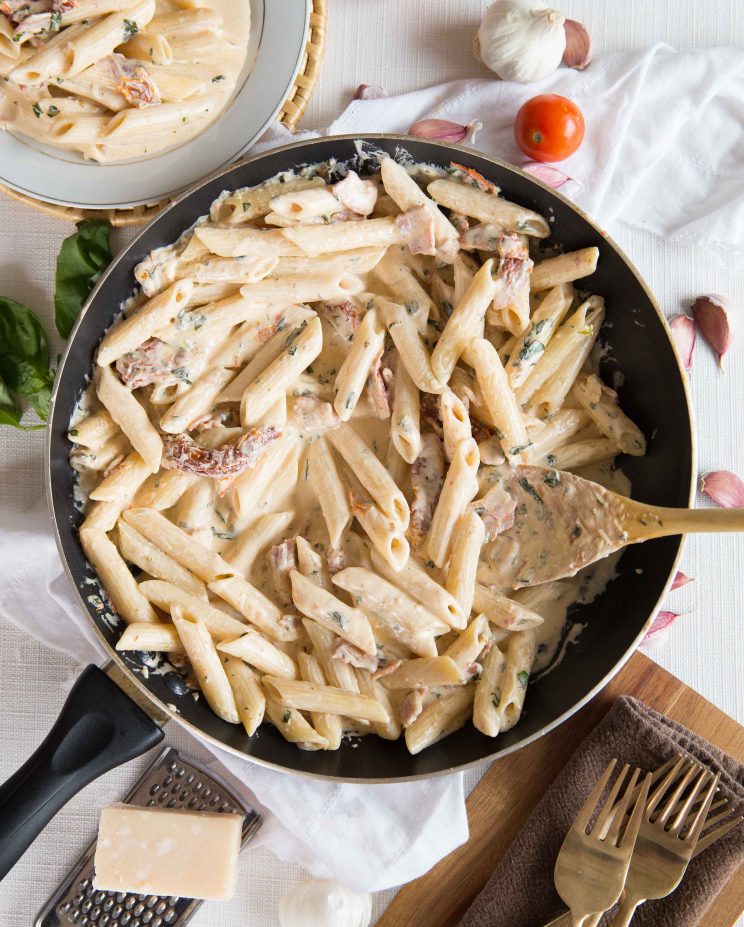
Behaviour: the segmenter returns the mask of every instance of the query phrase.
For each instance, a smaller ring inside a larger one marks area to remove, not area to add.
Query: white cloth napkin
[[[585,73],[561,69],[540,84],[521,85],[492,80],[464,80],[380,100],[352,102],[324,134],[407,131],[414,121],[431,115],[465,124],[478,120],[484,124],[472,147],[520,165],[526,160],[513,142],[513,118],[521,103],[537,93],[556,92],[573,98],[582,109],[588,130],[581,149],[560,166],[572,179],[561,190],[608,227],[623,221],[667,238],[744,246],[744,147],[740,128],[744,122],[744,52],[732,48],[680,53],[662,44],[646,50],[607,56],[594,62]],[[468,837],[461,775],[402,785],[357,786],[311,781],[268,771],[214,749],[220,761],[252,792],[253,800],[268,815],[259,840],[284,859],[300,863],[320,877],[332,876],[358,890],[375,891],[416,878]],[[96,639],[76,605],[61,566],[43,505],[21,518],[0,510],[0,614],[30,634],[83,662],[100,662],[103,654]],[[294,137],[278,125],[265,136],[256,151],[320,133],[300,133]],[[43,466],[41,461],[29,459],[29,467]]]
[[[521,166],[528,160],[518,148],[513,135],[513,120],[522,103],[540,93],[557,93],[569,97],[582,109],[586,125],[585,139],[578,152],[557,166],[574,180],[560,190],[607,228],[621,221],[670,239],[689,239],[744,247],[744,50],[726,47],[681,53],[662,43],[646,50],[619,53],[598,58],[583,72],[561,68],[542,82],[527,85],[486,79],[456,81],[388,98],[352,102],[327,131],[328,135],[371,132],[406,133],[414,121],[431,116],[467,125],[477,119],[484,124],[471,147]]]
[[[437,861],[468,838],[461,774],[402,784],[358,785],[310,780],[259,767],[203,742],[227,769],[246,795],[248,802],[264,813],[264,823],[252,846],[266,846],[284,860],[298,863],[320,878],[335,878],[357,891],[377,891],[410,881],[430,869]],[[29,635],[83,663],[103,663],[107,656],[77,602],[62,567],[51,531],[46,502],[42,499],[33,511],[22,515],[4,513],[0,520],[0,562],[3,566],[3,577],[0,581],[0,617],[10,621]]]

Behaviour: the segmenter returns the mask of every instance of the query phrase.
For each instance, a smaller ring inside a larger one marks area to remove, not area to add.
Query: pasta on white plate
[[[143,158],[175,147],[198,135],[224,111],[237,88],[245,64],[251,27],[249,0],[84,0],[6,0],[0,6],[0,127],[57,149],[105,163]]]
[[[134,271],[142,289],[102,340],[93,377],[70,424],[71,458],[86,507],[80,540],[122,628],[119,651],[158,650],[200,684],[206,700],[221,717],[252,734],[263,720],[303,749],[338,749],[348,734],[401,739],[414,754],[471,722],[482,735],[494,737],[517,724],[531,675],[554,665],[565,646],[568,607],[598,595],[613,573],[610,558],[567,580],[514,591],[488,583],[489,553],[497,537],[523,515],[500,478],[501,469],[531,463],[547,465],[546,479],[560,480],[559,470],[595,465],[594,478],[626,493],[630,487],[612,460],[621,453],[643,455],[646,439],[600,376],[599,334],[605,303],[590,287],[597,249],[541,258],[548,222],[502,197],[496,188],[474,191],[471,178],[455,166],[432,183],[432,171],[383,161],[381,173],[362,178],[346,165],[323,165],[252,188],[226,192],[178,242],[153,251]],[[198,24],[183,13],[160,11],[149,31],[163,36],[176,27],[184,42],[214,21],[203,6]],[[214,268],[228,268],[216,288]]]

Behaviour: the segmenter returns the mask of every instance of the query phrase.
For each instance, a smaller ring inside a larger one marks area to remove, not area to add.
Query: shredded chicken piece
[[[515,522],[516,499],[499,485],[493,485],[484,496],[470,503],[470,507],[480,516],[484,523],[486,531],[486,541],[492,540],[500,533],[509,529]]]
[[[298,569],[297,552],[297,546],[294,538],[286,539],[280,544],[271,547],[267,554],[268,561],[274,587],[281,604],[288,605],[292,602],[290,575],[291,571]]]
[[[378,666],[378,662],[376,656],[365,653],[353,645],[339,638],[338,642],[332,652],[332,657],[346,663],[374,674],[377,670]]]
[[[374,182],[367,180],[361,180],[355,172],[350,170],[345,178],[333,185],[332,189],[335,196],[346,209],[358,215],[369,216],[374,210],[377,201],[378,189]]]
[[[381,419],[387,419],[391,416],[392,399],[390,387],[392,383],[393,374],[391,369],[383,364],[383,352],[382,348],[371,367],[369,376],[366,382],[366,388],[376,416]]]
[[[359,327],[364,311],[348,300],[343,300],[322,303],[322,313],[339,337],[349,342]]]
[[[436,246],[433,217],[427,208],[423,205],[409,209],[395,218],[395,224],[401,232],[412,254],[420,254],[433,255],[437,252]]]
[[[380,665],[378,669],[370,675],[374,681],[392,673],[402,665],[403,661],[400,659],[394,659]]]
[[[312,435],[321,434],[340,426],[340,421],[331,404],[320,399],[314,395],[298,397],[294,403],[294,413],[298,423],[306,434]]]
[[[126,354],[117,360],[116,368],[125,384],[131,390],[155,383],[168,385],[187,380],[190,355],[186,349],[172,346],[153,336],[133,351]]]
[[[131,61],[121,54],[113,54],[109,57],[114,78],[116,91],[122,94],[130,105],[139,108],[159,103],[161,102],[160,94],[152,76],[144,65]]]
[[[497,248],[500,258],[498,272],[495,278],[499,291],[494,299],[494,305],[498,305],[502,302],[510,302],[513,295],[527,285],[534,265],[529,256],[528,249],[517,234],[501,234]]]
[[[50,12],[43,12],[26,15],[19,19],[14,20],[18,23],[14,29],[13,38],[15,42],[26,36],[34,36],[36,37],[58,31],[60,27],[59,14]],[[21,14],[20,10],[14,15],[17,17]]]
[[[401,724],[404,728],[408,728],[419,716],[424,709],[423,698],[426,691],[423,687],[408,692],[401,702],[399,709],[399,717]]]
[[[411,505],[410,532],[414,547],[420,547],[431,526],[434,513],[444,481],[444,461],[441,443],[438,436],[426,432],[422,437],[421,452],[411,467],[411,478],[413,497]]]
[[[342,570],[347,566],[346,555],[343,549],[339,548],[333,548],[329,547],[326,552],[326,561],[328,570],[330,575],[334,575]]]
[[[226,444],[213,449],[208,449],[200,446],[187,434],[163,435],[164,450],[163,467],[216,478],[235,475],[253,467],[265,449],[278,440],[282,432],[273,426],[257,427],[245,434],[234,444]]]

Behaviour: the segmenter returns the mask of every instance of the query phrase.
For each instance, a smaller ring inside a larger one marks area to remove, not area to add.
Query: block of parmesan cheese
[[[243,817],[238,814],[203,812],[189,810],[116,804],[102,810],[95,856],[94,888],[104,890],[214,900],[229,900],[235,894]]]

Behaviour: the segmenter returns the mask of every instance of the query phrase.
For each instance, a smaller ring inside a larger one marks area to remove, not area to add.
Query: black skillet
[[[162,738],[161,724],[170,717],[205,739],[257,763],[296,774],[362,782],[386,782],[430,777],[503,755],[535,740],[578,710],[619,670],[643,635],[669,585],[681,550],[681,537],[672,537],[630,547],[621,558],[617,577],[591,605],[583,606],[575,617],[585,625],[577,645],[568,647],[563,660],[553,671],[530,684],[523,717],[515,728],[493,741],[469,726],[413,757],[403,743],[368,737],[333,752],[299,750],[266,724],[253,738],[214,715],[202,698],[196,702],[177,675],[144,672],[141,657],[113,650],[119,631],[91,600],[91,573],[75,532],[82,517],[74,504],[75,474],[69,465],[68,423],[103,333],[113,321],[122,300],[133,292],[135,265],[154,248],[172,242],[202,214],[222,191],[253,185],[282,171],[329,160],[352,161],[359,171],[375,170],[376,159],[358,158],[359,152],[407,153],[414,161],[447,166],[451,159],[470,166],[500,186],[505,196],[550,217],[557,241],[566,251],[596,244],[601,252],[591,289],[606,299],[607,323],[602,336],[609,345],[603,372],[610,382],[615,369],[622,371],[621,404],[649,438],[648,456],[621,461],[637,499],[668,506],[688,506],[694,472],[694,445],[690,407],[683,375],[659,308],[631,263],[599,228],[559,194],[510,166],[459,147],[416,139],[375,135],[362,139],[346,136],[300,142],[258,156],[219,172],[172,203],[121,253],[94,290],[60,364],[50,415],[48,493],[60,553],[82,607],[108,649],[118,685],[96,668],[88,668],[77,683],[53,732],[21,770],[0,788],[0,879],[55,813],[73,794],[101,773],[149,749]],[[122,693],[123,683],[139,705]]]

